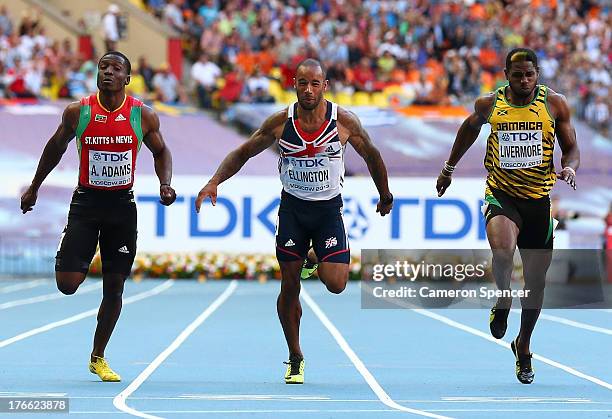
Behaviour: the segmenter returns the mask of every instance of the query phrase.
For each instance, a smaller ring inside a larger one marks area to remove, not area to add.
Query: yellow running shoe
[[[305,364],[304,359],[294,358],[292,359],[290,358],[289,362],[284,362],[287,366],[285,377],[285,384],[304,384],[304,370]]]
[[[319,264],[311,262],[309,259],[306,259],[302,267],[301,274],[301,279],[308,279],[313,276],[314,273],[317,269]]]
[[[106,358],[94,356],[97,359],[93,362],[89,362],[89,368],[90,372],[96,374],[100,377],[102,381],[107,382],[117,382],[121,381],[121,377],[117,373],[112,370],[105,359]]]

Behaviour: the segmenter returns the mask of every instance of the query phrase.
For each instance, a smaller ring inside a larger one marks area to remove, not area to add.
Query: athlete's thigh
[[[299,217],[297,209],[290,204],[281,203],[279,210],[277,219],[275,239],[276,245],[276,255],[279,262],[292,262],[298,260],[303,262],[309,248],[310,237],[301,217]]]
[[[485,217],[487,236],[491,249],[498,250],[506,250],[514,252],[517,242],[517,238],[519,234],[523,221],[514,200],[508,195],[495,189],[491,194],[485,197],[486,203],[482,213]]]
[[[547,197],[542,199],[527,200],[521,203],[519,207],[524,224],[518,237],[518,245],[519,249],[553,249],[553,220],[551,213],[550,199]]]
[[[97,248],[100,224],[96,208],[88,207],[72,202],[70,208],[67,224],[64,229],[57,249],[55,269],[56,272],[78,272],[86,274]]]
[[[129,203],[122,203],[109,209],[105,214],[100,233],[100,249],[102,261],[102,270],[104,274],[120,274],[129,276],[136,253],[137,241],[137,213],[135,203],[131,202]]]
[[[348,264],[350,261],[350,253],[349,244],[342,216],[342,207],[332,206],[318,209],[316,218],[312,230],[312,245],[320,264],[326,262]]]

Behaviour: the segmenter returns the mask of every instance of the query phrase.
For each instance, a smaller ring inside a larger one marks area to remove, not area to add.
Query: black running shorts
[[[350,260],[350,250],[342,216],[342,197],[338,195],[330,200],[320,201],[309,201],[300,199],[283,191],[282,193],[276,229],[276,253],[278,261],[295,261],[304,259],[312,241],[312,246],[320,262],[331,262],[348,264]]]
[[[73,195],[68,216],[68,222],[62,234],[56,257],[55,270],[59,272],[78,272],[87,273],[99,242],[102,264],[102,273],[116,273],[129,276],[136,252],[137,230],[137,211],[132,190],[120,191],[99,191],[78,186]]]
[[[550,197],[546,197],[537,199],[529,199],[517,198],[497,189],[491,189],[492,194],[485,195],[485,207],[484,212],[487,224],[494,217],[498,215],[502,215],[512,220],[519,227],[519,233],[517,241],[517,245],[519,249],[553,249],[553,235],[554,223],[551,213]]]

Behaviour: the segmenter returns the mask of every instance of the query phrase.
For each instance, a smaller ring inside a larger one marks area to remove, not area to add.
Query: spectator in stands
[[[6,79],[5,72],[6,74],[4,62],[0,59],[0,99],[4,99],[8,96]]]
[[[90,93],[88,90],[87,86],[85,73],[80,71],[81,66],[78,62],[74,62],[68,74],[67,87],[68,87],[69,95],[72,99],[78,100]]]
[[[44,78],[44,69],[45,65],[43,60],[41,58],[37,58],[30,62],[25,72],[24,79],[25,86],[26,90],[36,97],[40,96],[43,84]]]
[[[117,43],[119,40],[119,23],[118,18],[120,11],[119,7],[115,4],[111,4],[108,8],[107,13],[105,13],[102,19],[103,33],[106,51],[117,50]]]
[[[245,99],[250,102],[257,103],[273,103],[275,102],[274,98],[269,93],[270,80],[264,76],[260,68],[256,66],[254,73],[247,79]]]
[[[241,42],[240,47],[240,52],[236,55],[235,62],[236,66],[240,68],[244,74],[251,74],[254,72],[257,60],[257,56],[252,50],[249,42],[245,40]]]
[[[605,102],[604,97],[600,96],[596,96],[595,100],[587,105],[585,112],[585,116],[587,121],[591,123],[593,127],[599,130],[606,135],[607,135],[610,122],[610,116],[609,105]]]
[[[214,0],[205,0],[203,4],[199,7],[198,11],[197,11],[199,15],[203,17],[205,26],[210,27],[217,19],[219,15],[219,8],[217,2]]]
[[[0,5],[0,37],[4,36],[8,36],[12,34],[13,30],[13,25],[5,5]]]
[[[413,87],[415,94],[414,104],[419,105],[427,105],[432,104],[432,95],[434,88],[433,83],[428,80],[424,72],[420,72],[419,78],[417,82],[413,83]]]
[[[589,73],[589,78],[591,82],[598,83],[602,85],[607,87],[612,85],[612,77],[609,70],[606,70],[603,58],[595,61],[594,65]]]
[[[150,66],[144,56],[140,56],[138,59],[137,71],[143,78],[148,92],[154,92],[153,79],[155,73],[154,69]]]
[[[212,95],[217,89],[217,81],[222,75],[220,68],[213,62],[209,61],[209,57],[206,53],[202,53],[198,61],[192,66],[191,73],[191,77],[196,83],[196,89],[199,105],[203,108],[208,109],[212,107]]]
[[[88,94],[94,94],[97,90],[97,65],[91,60],[86,62],[81,66],[81,70],[85,76],[85,87]],[[133,81],[131,77],[131,79],[130,85]]]
[[[388,82],[391,78],[391,74],[395,68],[397,63],[395,59],[389,50],[384,50],[382,56],[378,58],[377,63],[377,79],[384,82]]]
[[[346,94],[351,95],[355,92],[355,88],[351,82],[353,77],[353,73],[348,67],[346,63],[335,63],[331,68],[331,76],[328,72],[328,76],[333,93],[342,93]]]
[[[165,0],[143,0],[143,1],[150,12],[156,16],[156,17],[161,19],[163,14],[163,9],[166,4]]]
[[[198,40],[200,40],[204,30],[204,20],[202,16],[195,14],[190,10],[186,10],[184,14],[185,18],[185,29],[188,36],[188,41],[191,50],[197,45]]]
[[[185,22],[183,18],[182,6],[184,1],[182,0],[169,0],[167,4],[163,10],[163,17],[165,22],[171,27],[180,33],[183,33],[186,29]]]
[[[220,56],[223,45],[224,39],[223,35],[219,29],[219,21],[214,21],[211,26],[205,28],[201,36],[200,41],[200,51],[206,51],[213,60],[217,60]]]
[[[141,100],[145,102],[149,100],[149,90],[146,84],[145,78],[143,76],[139,67],[135,68],[132,68],[132,74],[130,79],[130,83],[126,87],[126,94],[136,97]]]
[[[376,77],[374,72],[371,67],[371,62],[369,57],[364,56],[360,61],[359,66],[354,70],[353,75],[353,79],[356,90],[362,91],[369,92],[373,91],[374,84]]]
[[[240,101],[244,87],[244,74],[240,68],[235,68],[225,75],[225,83],[222,88],[218,91],[219,109],[223,111],[231,104]]]
[[[153,78],[153,83],[155,95],[155,99],[166,103],[173,104],[178,102],[180,97],[179,90],[179,83],[175,75],[171,72],[167,63],[162,63],[160,66],[158,71]]]
[[[13,67],[8,70],[6,74],[6,82],[8,86],[9,95],[18,98],[35,98],[36,96],[34,92],[30,91],[25,81],[26,71],[22,64],[21,56],[15,56]]]

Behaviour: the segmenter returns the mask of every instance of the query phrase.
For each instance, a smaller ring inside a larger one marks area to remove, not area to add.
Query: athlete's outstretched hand
[[[378,202],[377,205],[376,212],[380,213],[382,217],[386,215],[386,214],[390,213],[391,210],[393,205],[393,196],[390,192],[388,195],[384,197],[380,197]]]
[[[23,213],[24,214],[32,210],[36,202],[37,198],[37,191],[30,186],[23,194],[21,197],[21,204],[20,206]]]
[[[200,211],[201,205],[204,200],[209,197],[213,206],[216,205],[217,195],[217,185],[209,182],[201,189],[195,202],[196,211],[199,213]]]
[[[164,205],[167,206],[171,205],[176,199],[176,193],[174,189],[169,185],[160,185],[160,200],[159,202]]]
[[[438,193],[438,197],[440,197],[444,194],[446,190],[450,185],[452,181],[452,177],[451,176],[447,176],[441,173],[440,173],[437,179],[436,188]]]
[[[576,190],[576,174],[573,168],[569,167],[565,167],[559,174],[558,172],[558,177],[562,180],[563,180],[575,190]]]

